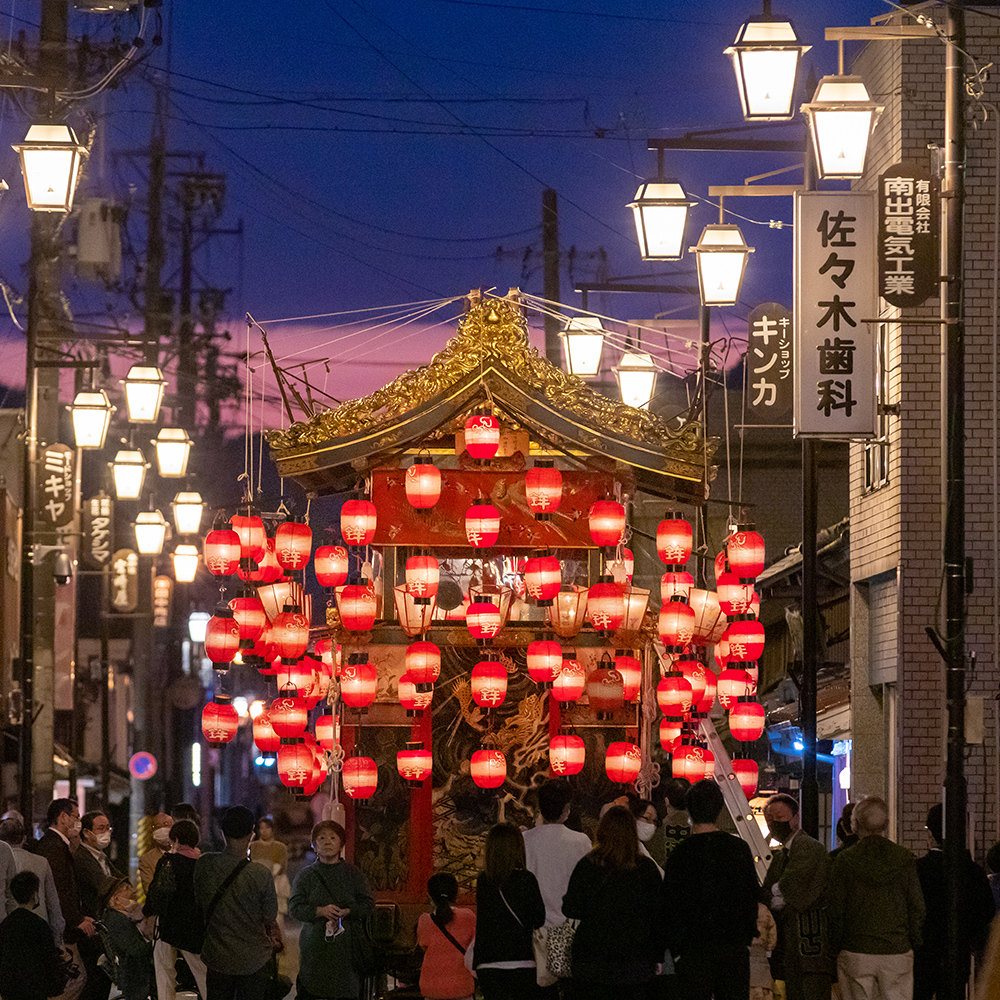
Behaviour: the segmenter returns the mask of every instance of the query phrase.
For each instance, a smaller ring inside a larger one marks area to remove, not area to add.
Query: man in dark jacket
[[[929,853],[918,859],[916,865],[927,911],[920,947],[915,951],[914,970],[914,1000],[929,1000],[936,995],[940,997],[945,980],[946,940],[946,927],[948,896],[945,878],[943,844],[943,808],[939,802],[929,809],[926,825],[930,847]],[[968,979],[970,958],[973,951],[984,947],[994,912],[993,895],[985,872],[966,850],[962,899],[959,907],[960,923],[960,952],[964,959],[964,976]]]
[[[62,974],[62,959],[48,924],[32,910],[38,907],[39,883],[37,875],[30,871],[24,871],[15,875],[11,881],[11,895],[18,906],[0,925],[0,992],[5,1000],[44,1000],[61,992],[66,982]]]
[[[852,825],[859,838],[859,842],[836,857],[830,876],[827,898],[828,933],[831,952],[837,955],[838,979],[842,1000],[861,1000],[869,996],[872,983],[885,1000],[913,1000],[913,953],[920,945],[925,908],[913,853],[885,838],[888,821],[888,810],[885,801],[875,796],[860,800],[852,814]]]
[[[686,807],[691,821],[691,835],[677,844],[665,862],[662,889],[665,941],[675,961],[677,996],[690,1000],[745,1000],[749,993],[749,947],[757,931],[759,886],[750,848],[742,840],[720,830],[715,823],[724,806],[723,794],[714,780],[708,779],[695,783],[686,794]]]

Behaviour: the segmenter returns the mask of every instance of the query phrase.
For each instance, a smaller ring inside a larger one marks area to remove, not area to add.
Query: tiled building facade
[[[882,327],[883,400],[891,409],[882,418],[885,433],[882,442],[851,445],[852,700],[854,748],[851,795],[882,794],[891,805],[893,837],[911,849],[923,850],[926,811],[940,797],[945,768],[946,707],[944,663],[926,635],[927,625],[943,629],[945,601],[942,561],[944,513],[942,475],[942,344],[938,325],[908,325],[904,322]],[[966,756],[970,842],[977,859],[1000,837],[998,743],[997,491],[996,294],[1000,119],[991,103],[1000,102],[1000,78],[993,76],[979,102],[969,99],[965,227],[966,401],[966,552],[974,561],[974,593],[968,598],[966,649],[976,653],[976,670],[968,676],[970,744]],[[870,42],[852,65],[885,110],[873,137],[863,188],[873,189],[882,170],[906,158],[928,163],[928,144],[942,144],[946,45],[941,39]],[[967,50],[980,67],[990,62],[1000,48],[1000,9],[967,12]],[[907,315],[939,317],[937,298]],[[943,16],[941,6],[927,5],[927,13]]]

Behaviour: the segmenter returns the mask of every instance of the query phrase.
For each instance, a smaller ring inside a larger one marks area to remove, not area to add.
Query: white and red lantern
[[[474,639],[483,642],[493,639],[501,629],[501,613],[499,607],[490,600],[483,599],[470,604],[466,612],[466,623],[469,633]]]
[[[498,538],[500,527],[500,514],[497,508],[488,501],[480,499],[474,501],[467,511],[465,517],[465,532],[470,545],[476,548],[490,548],[495,544]]]
[[[342,777],[345,793],[352,799],[368,799],[376,792],[378,781],[378,770],[375,761],[368,757],[359,756],[349,758],[343,762]]]
[[[614,548],[623,541],[626,519],[625,509],[623,505],[613,500],[598,500],[591,506],[588,516],[588,523],[591,536],[593,541],[596,546],[607,548]]]
[[[708,752],[705,747],[697,743],[690,737],[682,737],[680,746],[674,751],[672,759],[672,776],[676,778],[685,778],[693,784],[709,776],[709,765],[707,761]]]
[[[376,598],[373,586],[369,583],[363,584],[346,584],[336,590],[338,608],[344,627],[352,631],[366,631],[372,628],[376,617]]]
[[[239,726],[239,715],[228,699],[218,694],[215,700],[206,704],[203,709],[202,716],[202,731],[205,738],[211,747],[219,748],[232,741],[235,736]]]
[[[726,667],[718,676],[717,692],[721,706],[727,710],[735,705],[739,697],[753,693],[754,683],[750,675],[746,670],[735,667]]]
[[[705,698],[708,682],[705,664],[696,659],[676,659],[672,665],[673,671],[679,671],[692,687],[692,706],[696,706]]]
[[[479,788],[496,788],[501,786],[506,778],[506,757],[501,751],[483,749],[473,753],[471,760],[471,775],[474,782]]]
[[[758,740],[763,733],[765,725],[765,711],[762,705],[755,701],[752,696],[739,698],[736,705],[731,708],[729,714],[729,724],[730,732],[734,739],[744,742],[752,742]]]
[[[586,689],[591,710],[595,713],[598,720],[609,720],[615,711],[622,706],[624,699],[624,679],[606,655],[598,667],[588,677]]]
[[[216,529],[209,532],[205,539],[203,550],[203,556],[206,567],[213,576],[229,576],[236,572],[239,563],[241,552],[240,538],[238,533],[230,529]]]
[[[658,628],[660,638],[668,649],[678,651],[693,641],[695,622],[695,614],[685,598],[675,594],[667,604],[662,605],[659,615]]]
[[[239,648],[246,650],[252,649],[256,640],[260,638],[268,624],[263,605],[256,595],[245,594],[231,600],[228,605],[232,611],[239,630],[240,639]]]
[[[667,716],[662,719],[659,726],[659,738],[662,749],[668,754],[672,754],[676,751],[680,744],[684,723],[683,717],[675,716]]]
[[[471,681],[472,697],[476,704],[482,707],[491,708],[498,707],[505,699],[507,691],[508,681],[506,668],[502,662],[497,660],[484,660],[476,664],[471,673]]]
[[[570,776],[579,773],[583,768],[585,761],[585,746],[582,737],[570,734],[559,734],[551,738],[549,749],[550,770],[557,776]]]
[[[690,523],[678,515],[672,512],[657,526],[656,543],[658,556],[664,564],[673,567],[679,567],[685,565],[691,557],[693,542],[693,531]]]
[[[374,702],[377,691],[377,671],[374,665],[368,662],[367,654],[351,654],[348,659],[348,664],[342,668],[340,681],[341,691],[341,698],[345,705],[355,709],[365,709]]]
[[[436,682],[441,673],[441,653],[439,648],[435,643],[427,641],[416,641],[407,647],[404,660],[405,672],[418,688],[425,689]]]
[[[281,740],[294,739],[302,736],[307,725],[308,715],[304,701],[298,697],[283,696],[274,699],[267,710],[271,726]]]
[[[630,742],[612,742],[608,747],[606,754],[605,768],[607,776],[611,781],[621,783],[631,783],[638,777],[642,763],[642,753],[640,747]]]
[[[413,787],[419,787],[430,775],[432,771],[432,756],[430,750],[426,749],[421,742],[409,742],[405,750],[397,752],[397,771],[401,778],[409,785]]]
[[[440,498],[442,486],[441,471],[429,461],[418,461],[405,470],[404,485],[406,497],[411,506],[419,510],[424,510],[434,507]]]
[[[285,521],[277,527],[274,540],[274,550],[277,561],[283,569],[293,571],[303,569],[308,562],[312,549],[312,529],[306,524],[297,522]]]
[[[642,664],[635,656],[624,650],[616,650],[614,663],[616,669],[623,678],[623,697],[625,701],[633,701],[637,696],[641,687]]]
[[[528,675],[537,683],[552,683],[558,675],[562,664],[562,647],[558,642],[547,640],[535,640],[528,645],[526,653]]]
[[[757,762],[751,759],[741,758],[734,758],[731,762],[733,772],[743,789],[745,795],[748,800],[753,797],[757,789],[759,774],[759,768]]]
[[[280,745],[280,738],[273,728],[269,712],[266,710],[259,713],[252,721],[254,745],[264,753],[273,753],[277,751]]]
[[[277,560],[274,550],[274,540],[267,537],[261,557],[254,562],[242,560],[237,570],[237,575],[242,582],[264,585],[274,583],[282,577],[282,570]]]
[[[732,571],[738,577],[745,580],[753,580],[763,571],[765,560],[765,549],[763,537],[748,525],[740,525],[727,541],[726,551]]]
[[[326,714],[317,718],[315,724],[315,739],[318,745],[324,749],[332,751],[336,748],[336,739],[337,719],[332,715]]]
[[[613,631],[621,626],[625,613],[625,599],[624,584],[616,582],[613,577],[604,575],[588,589],[587,615],[594,628],[605,631]]]
[[[408,558],[405,565],[405,583],[407,592],[412,596],[415,604],[422,605],[430,604],[432,600],[437,594],[440,576],[439,562],[434,556],[426,555],[416,555]]]
[[[478,461],[487,461],[493,458],[499,449],[500,441],[500,424],[496,417],[490,414],[481,413],[471,415],[465,422],[465,446],[470,456]]]
[[[660,589],[661,603],[665,605],[676,595],[689,600],[694,581],[693,577],[689,572],[682,570],[668,570],[662,575]]]
[[[575,651],[564,650],[562,664],[558,674],[552,682],[552,692],[557,701],[564,704],[577,701],[582,695],[586,686],[586,671],[575,656]]]
[[[351,499],[344,503],[341,510],[340,524],[342,537],[348,545],[357,546],[365,546],[370,545],[374,537],[377,525],[377,512],[374,503],[365,499]]]
[[[241,557],[259,562],[264,553],[266,534],[262,519],[255,515],[233,515],[230,521],[232,530],[236,532],[240,541]]]
[[[314,777],[316,766],[316,761],[312,748],[303,742],[282,745],[278,748],[276,765],[279,777],[282,784],[291,789],[301,791]]]
[[[232,610],[227,605],[216,609],[215,614],[207,621],[204,645],[206,654],[213,663],[227,662],[233,659],[240,647],[240,631]]]
[[[344,546],[326,545],[317,548],[314,558],[314,569],[317,580],[320,585],[327,588],[331,588],[343,585],[348,578],[349,566],[348,550]]]
[[[289,664],[303,656],[308,646],[309,638],[309,622],[299,605],[286,604],[271,624],[271,634],[276,646],[277,653],[281,656],[284,663]]]
[[[662,713],[668,717],[679,717],[690,711],[693,704],[693,693],[691,684],[680,671],[671,671],[658,683],[656,694],[658,704]]]
[[[541,521],[549,519],[552,513],[558,509],[562,500],[563,482],[561,472],[555,468],[553,462],[548,460],[536,460],[534,467],[526,471],[525,482],[525,491],[527,503],[537,520]]]
[[[423,712],[431,705],[433,698],[433,685],[419,685],[405,672],[398,681],[398,695],[400,704],[406,709],[408,717]]]
[[[727,616],[749,614],[752,606],[755,591],[752,582],[742,580],[728,568],[721,573],[717,579],[716,590],[718,596],[720,608]]]
[[[555,597],[559,592],[561,585],[561,563],[551,552],[545,551],[528,559],[524,567],[524,578],[527,594],[541,607],[551,607]]]
[[[760,622],[748,616],[739,616],[729,622],[723,635],[728,643],[731,661],[755,661],[759,659],[763,651],[765,638],[764,628]]]

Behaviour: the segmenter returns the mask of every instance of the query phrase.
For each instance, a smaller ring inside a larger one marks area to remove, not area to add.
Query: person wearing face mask
[[[637,798],[631,801],[629,807],[632,814],[635,819],[640,853],[654,861],[662,879],[663,869],[655,860],[649,852],[648,845],[657,831],[658,815],[655,805],[649,800]]]
[[[153,846],[140,855],[138,861],[139,878],[144,894],[148,894],[158,862],[170,849],[170,832],[174,819],[169,813],[161,812],[153,816],[152,829]]]
[[[824,896],[832,863],[824,845],[801,829],[799,823],[799,803],[790,794],[778,793],[770,797],[765,805],[764,812],[771,838],[780,842],[781,848],[776,850],[761,890],[763,902],[770,907],[778,927],[787,1000],[829,1000],[834,971],[833,963],[828,951]]]
[[[99,919],[104,911],[107,895],[112,886],[123,879],[124,875],[111,863],[106,852],[111,842],[112,828],[106,813],[97,810],[85,813],[81,820],[80,845],[73,856],[77,882],[83,912],[94,919]],[[109,1000],[111,980],[97,963],[104,951],[97,937],[81,942],[81,956],[89,974],[81,1000]]]

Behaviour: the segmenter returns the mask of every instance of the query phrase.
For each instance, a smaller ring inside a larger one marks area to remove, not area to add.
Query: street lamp
[[[79,143],[73,130],[65,124],[37,124],[30,127],[24,141],[11,147],[19,154],[28,207],[34,211],[69,212],[72,207],[82,157],[87,148]]]
[[[617,379],[623,402],[627,405],[642,409],[648,409],[654,393],[657,371],[652,358],[648,353],[635,350],[628,347],[623,355],[619,365],[613,370]]]
[[[645,181],[636,192],[635,200],[627,206],[633,210],[640,253],[644,260],[676,260],[682,258],[684,235],[689,211],[694,203],[688,200],[680,184],[673,180]]]
[[[581,316],[569,319],[559,335],[564,342],[567,367],[570,374],[585,377],[593,377],[599,375],[601,355],[603,347],[605,332],[600,318],[595,316]]]
[[[116,499],[138,499],[141,493],[147,466],[141,451],[130,449],[122,449],[117,452],[114,460],[111,464],[115,489]]]
[[[155,423],[158,418],[166,384],[161,371],[158,367],[133,365],[121,383],[124,387],[126,405],[129,421],[135,423]]]
[[[811,103],[801,105],[801,112],[806,115],[813,144],[819,177],[827,179],[856,179],[862,177],[870,135],[884,108],[873,101],[862,79],[852,75],[832,75],[821,78]]]
[[[179,535],[190,535],[199,533],[205,504],[199,492],[192,492],[182,491],[177,493],[172,503],[174,524]]]
[[[185,475],[192,445],[192,441],[186,430],[182,428],[161,428],[156,439],[152,442],[155,446],[158,469],[159,475],[164,478],[179,478]]]
[[[177,545],[172,555],[174,574],[177,583],[192,583],[196,577],[200,557],[196,546],[184,543]]]
[[[755,249],[747,246],[738,226],[727,224],[710,224],[705,227],[696,246],[690,249],[697,255],[697,267],[702,304],[706,306],[734,305],[737,301],[748,256]]]
[[[160,510],[140,512],[137,516],[134,525],[137,549],[140,555],[158,555],[162,552],[168,527],[167,523]]]
[[[81,390],[77,393],[69,409],[71,413],[76,447],[83,449],[100,449],[104,446],[112,415],[116,408],[111,403],[105,390]]]
[[[762,18],[750,19],[741,26],[733,45],[723,51],[731,57],[737,81],[744,119],[748,121],[776,121],[791,120],[793,116],[792,104],[799,58],[812,47],[800,44],[791,22],[784,20],[773,20],[766,15]]]

